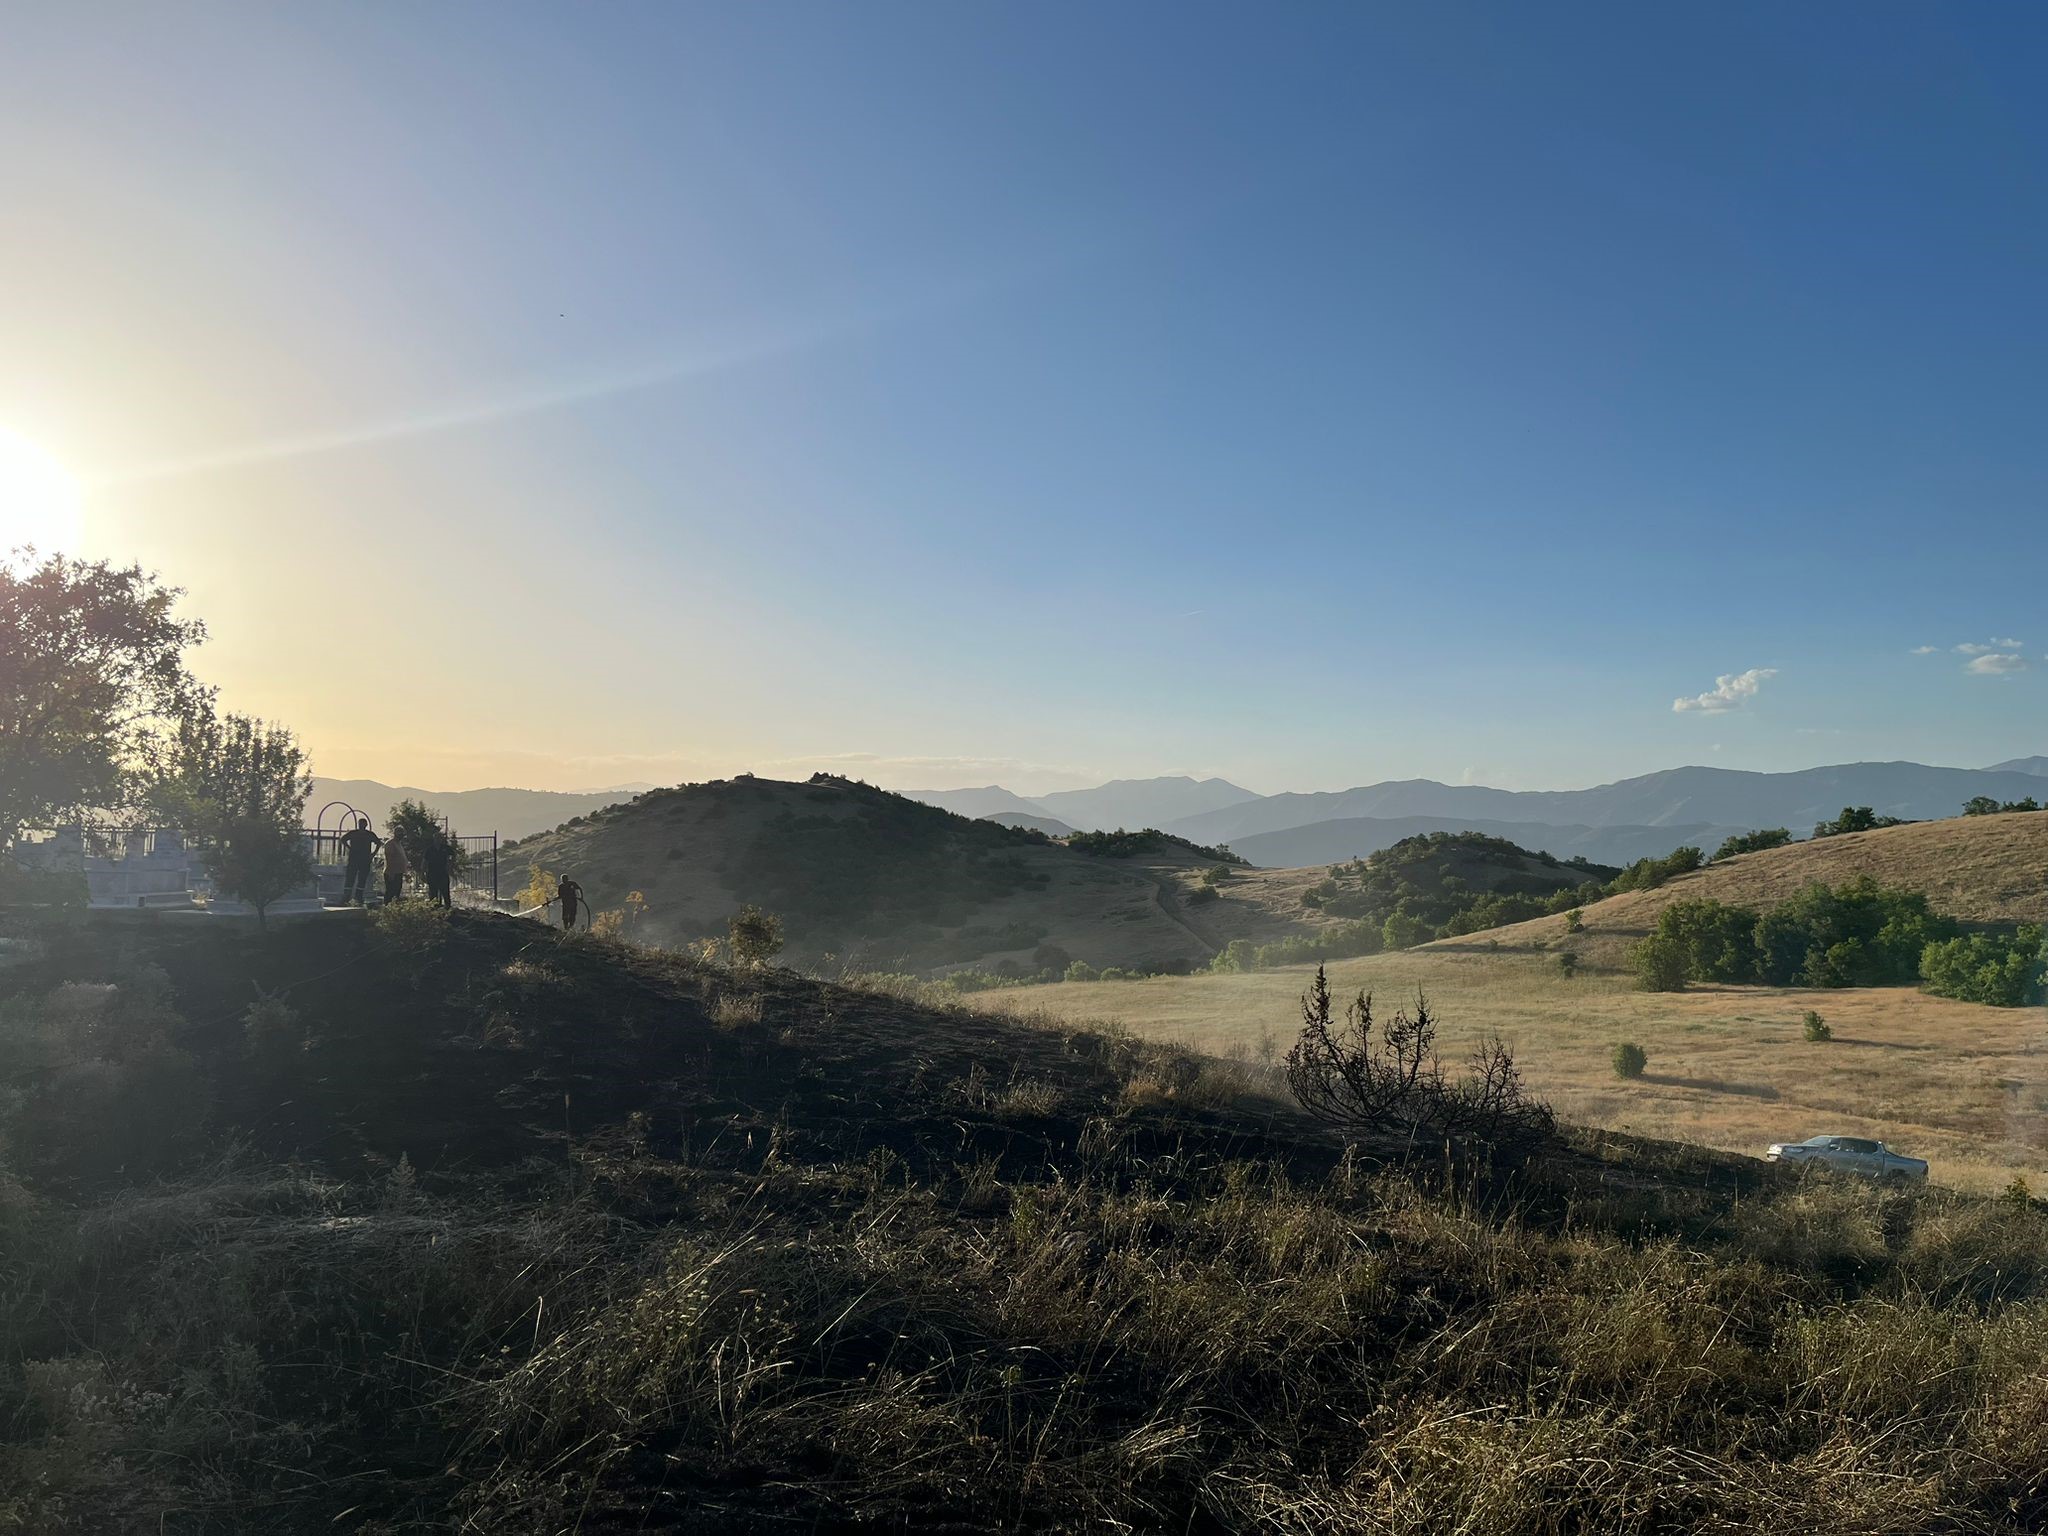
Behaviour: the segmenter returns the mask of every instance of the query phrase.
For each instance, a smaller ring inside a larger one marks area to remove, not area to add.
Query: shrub
[[[1831,1028],[1816,1010],[1808,1010],[1803,1014],[1802,1024],[1804,1039],[1810,1042],[1824,1042],[1832,1039]]]
[[[255,1000],[243,1013],[244,1038],[249,1052],[256,1057],[273,1059],[288,1056],[305,1048],[306,1032],[299,1012],[285,1001],[282,992],[264,992],[258,985]]]
[[[1576,953],[1571,951],[1564,951],[1556,957],[1557,968],[1564,977],[1569,979],[1575,976],[1578,963],[1578,957]]]
[[[1285,1063],[1290,1090],[1308,1112],[1353,1131],[1415,1131],[1440,1141],[1469,1138],[1514,1157],[1529,1152],[1554,1134],[1554,1121],[1548,1106],[1528,1096],[1510,1050],[1495,1037],[1480,1046],[1466,1075],[1447,1080],[1436,1051],[1436,1019],[1420,994],[1413,1012],[1399,1011],[1383,1023],[1376,1021],[1370,994],[1361,991],[1347,1009],[1345,1027],[1336,1029],[1325,971],[1320,966],[1311,988],[1302,998],[1302,1030]]]
[[[1641,1078],[1646,1068],[1648,1059],[1647,1054],[1641,1046],[1633,1042],[1622,1042],[1613,1047],[1611,1062],[1616,1076],[1627,1081]]]
[[[448,931],[449,911],[436,902],[421,898],[409,898],[375,907],[369,919],[381,937],[403,952],[416,955],[425,954],[445,942]]]
[[[1567,934],[1578,934],[1583,929],[1583,916],[1582,909],[1574,906],[1565,913],[1564,929]]]
[[[1919,969],[1927,990],[1935,995],[2000,1007],[2019,1007],[2041,999],[2043,979],[2043,928],[2025,924],[2009,934],[1978,934],[1930,943],[1922,951]]]
[[[728,922],[729,950],[733,965],[750,968],[766,967],[783,948],[785,943],[781,919],[752,903],[744,904]]]
[[[1398,910],[1387,916],[1382,927],[1382,940],[1384,948],[1390,950],[1406,949],[1428,941],[1436,936],[1430,925],[1409,913]]]
[[[1066,968],[1063,979],[1068,982],[1089,982],[1098,979],[1098,971],[1085,961],[1075,959]]]
[[[1185,903],[1189,906],[1216,902],[1220,896],[1214,885],[1205,884],[1196,887],[1185,896]]]
[[[1230,973],[1254,971],[1258,968],[1257,951],[1248,939],[1234,939],[1211,960],[1210,970],[1215,973]]]
[[[1681,945],[1663,934],[1654,934],[1635,945],[1629,952],[1630,961],[1643,990],[1658,992],[1676,992],[1684,989],[1687,977],[1686,957]]]

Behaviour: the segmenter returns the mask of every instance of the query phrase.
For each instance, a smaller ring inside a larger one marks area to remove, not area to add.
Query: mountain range
[[[410,786],[394,786],[371,780],[315,777],[304,817],[309,826],[326,810],[325,825],[335,826],[341,807],[328,808],[336,800],[366,816],[381,830],[392,807],[402,800],[416,800],[447,817],[457,833],[497,833],[506,841],[552,829],[573,818],[632,797],[630,792],[615,790],[579,794],[503,787],[437,792]]]
[[[1601,864],[1625,863],[1691,842],[1711,851],[1726,836],[1765,827],[1788,827],[1797,837],[1850,804],[1913,821],[1954,816],[1973,795],[2007,801],[2044,797],[2048,754],[1972,769],[1894,762],[1833,765],[1771,774],[1690,765],[1575,791],[1515,791],[1418,779],[1390,781],[1338,791],[1262,795],[1220,778],[1180,776],[1115,780],[1096,787],[1027,797],[1001,786],[905,792],[907,797],[960,814],[1048,831],[1156,828],[1204,845],[1226,844],[1256,865],[1271,868],[1323,864],[1377,851],[1403,837],[1431,831],[1483,831],[1565,859],[1579,854]],[[307,817],[342,799],[380,823],[398,799],[419,799],[447,815],[459,830],[521,839],[631,797],[638,785],[582,794],[509,788],[438,792],[371,781],[317,778]]]
[[[1050,816],[1083,829],[1153,826],[1204,845],[1225,844],[1264,868],[1328,862],[1367,852],[1419,831],[1484,830],[1563,858],[1577,853],[1605,864],[1656,855],[1690,841],[1711,848],[1733,833],[1782,825],[1800,837],[1844,807],[1868,805],[1879,813],[1914,821],[1956,816],[1966,800],[1982,794],[2003,801],[2042,796],[2048,758],[2037,755],[1978,770],[1897,762],[1831,765],[1781,774],[1687,766],[1575,791],[1513,791],[1421,779],[1390,781],[1340,791],[1259,795],[1220,779],[1121,780],[1098,788],[1027,798],[998,785],[969,790],[910,792],[913,797],[968,815]]]

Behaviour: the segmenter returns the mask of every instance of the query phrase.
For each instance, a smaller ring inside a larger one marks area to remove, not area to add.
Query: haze
[[[574,788],[828,767],[901,788],[1000,782],[1027,794],[1152,773],[1220,774],[1265,793],[1420,775],[1530,789],[1602,782],[1686,762],[1774,770],[1868,758],[1980,765],[2041,750],[2045,447],[2040,420],[2044,23],[2036,13],[1899,6],[1470,8],[221,6],[8,7],[0,72],[0,534],[157,568],[214,631],[197,664],[237,707],[289,721],[323,773],[409,783]]]

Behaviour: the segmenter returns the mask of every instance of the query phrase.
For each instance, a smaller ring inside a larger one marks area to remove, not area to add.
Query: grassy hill
[[[1265,1093],[1262,1075],[1087,1027],[1050,1028],[772,973],[731,972],[492,917],[377,925],[348,916],[273,931],[106,919],[45,938],[42,955],[0,969],[0,1055],[9,1151],[0,1202],[0,1525],[32,1531],[625,1531],[1259,1529],[1318,1532],[2031,1531],[2047,1519],[2048,1216],[2030,1202],[1804,1183],[1761,1164],[1621,1137],[1574,1135],[1519,1169],[1453,1171],[1370,1137],[1351,1147]]]
[[[744,778],[652,792],[517,844],[502,858],[507,889],[516,889],[530,864],[578,878],[599,908],[618,907],[636,889],[648,903],[641,939],[673,945],[719,933],[741,903],[754,902],[784,919],[792,960],[821,961],[826,955],[869,969],[923,972],[968,965],[1063,969],[1069,960],[1150,971],[1205,964],[1218,946],[1217,929],[1242,916],[1249,928],[1299,930],[1310,925],[1300,916],[1277,918],[1246,898],[1193,922],[1181,899],[1210,857],[1168,838],[1120,857],[1099,857],[1061,845],[1032,830],[964,817],[856,782],[822,776],[805,783]]]
[[[1446,945],[1496,944],[1516,948],[1572,948],[1586,965],[1620,968],[1628,946],[1648,932],[1665,906],[1682,899],[1704,898],[1763,908],[1787,899],[1814,881],[1834,885],[1860,875],[1926,893],[1935,910],[1965,922],[2002,923],[2048,921],[2048,813],[2017,813],[1941,820],[1803,842],[1721,861],[1650,890],[1624,893],[1584,907],[1581,933],[1566,935],[1563,917],[1543,917],[1441,942]]]

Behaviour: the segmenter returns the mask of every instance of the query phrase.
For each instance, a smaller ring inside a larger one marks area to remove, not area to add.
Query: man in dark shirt
[[[565,930],[575,928],[580,907],[583,903],[583,893],[580,884],[565,875],[560,878],[557,895],[562,911],[562,923]]]
[[[370,825],[366,817],[359,817],[356,827],[340,836],[339,843],[346,856],[344,903],[359,905],[363,903],[370,875],[372,857],[383,840],[370,830]]]

